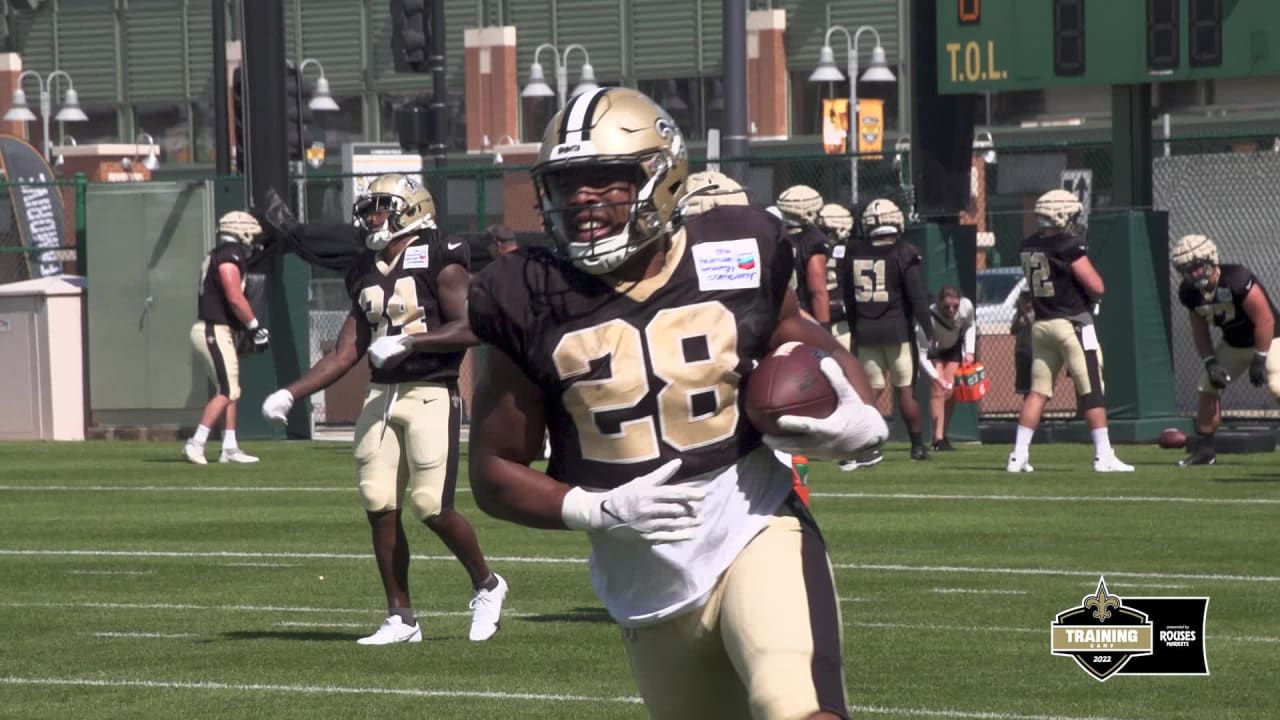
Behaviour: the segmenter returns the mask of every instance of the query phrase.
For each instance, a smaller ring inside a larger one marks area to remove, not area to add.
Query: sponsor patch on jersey
[[[404,259],[402,265],[403,269],[420,269],[429,267],[429,248],[425,246],[411,246],[405,250]]]
[[[761,284],[760,258],[758,245],[755,238],[740,239],[697,244],[692,247],[692,251],[699,283],[699,289],[705,291],[758,288]]]

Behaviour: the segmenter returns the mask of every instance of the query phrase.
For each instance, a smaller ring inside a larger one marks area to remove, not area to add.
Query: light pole
[[[554,95],[557,99],[557,108],[563,108],[568,98],[598,88],[587,51],[581,44],[571,44],[566,47],[561,55],[557,47],[548,43],[543,43],[536,48],[529,74],[529,81],[521,93],[521,97],[550,97]],[[574,88],[572,95],[567,95],[568,81],[567,67],[570,53],[576,49],[582,52],[583,60],[579,84]],[[556,86],[554,91],[547,85],[542,66],[538,59],[544,49],[550,49],[553,57]]]
[[[858,57],[858,41],[863,32],[871,32],[875,38],[875,45],[872,51],[870,64],[861,79],[868,82],[888,83],[895,82],[896,78],[887,65],[885,52],[881,44],[880,37],[875,28],[866,25],[858,27],[852,35],[844,26],[835,25],[828,28],[825,34],[818,65],[809,77],[810,82],[838,82],[847,78],[836,66],[830,41],[831,33],[838,31],[844,34],[847,42],[847,77],[849,84],[849,121],[847,131],[848,150],[851,155],[850,165],[851,175],[851,200],[855,209],[858,204],[858,159],[856,143],[859,117],[858,112],[857,87],[859,66]]]
[[[321,144],[314,161],[310,143],[306,142],[304,118],[299,113],[298,122],[299,145],[302,145],[303,161],[299,162],[296,184],[298,219],[305,222],[307,215],[306,180],[308,166],[319,168],[323,163],[323,144]],[[328,80],[322,64],[316,58],[305,58],[299,64],[297,69],[300,86],[304,78],[306,69],[310,66],[315,66],[320,73],[315,82],[314,88],[307,105],[312,112],[332,112],[339,111],[340,107],[332,97]]]
[[[27,103],[26,95],[22,88],[22,84],[27,77],[35,77],[38,83],[40,112],[43,126],[44,159],[49,162],[51,155],[50,123],[54,119],[62,122],[76,122],[87,121],[88,117],[79,106],[78,95],[74,89],[71,77],[65,71],[56,70],[43,78],[35,70],[26,70],[20,74],[11,98],[11,107],[2,118],[7,121],[30,122],[36,119]],[[52,83],[55,77],[64,78],[68,86],[64,96],[64,105],[52,119],[52,100],[51,95]]]

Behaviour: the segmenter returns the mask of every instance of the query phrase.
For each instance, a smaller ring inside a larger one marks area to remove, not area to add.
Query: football
[[[1181,430],[1174,428],[1167,428],[1161,432],[1158,438],[1158,446],[1165,449],[1176,449],[1185,447],[1187,439],[1186,433]]]
[[[793,415],[823,418],[834,412],[838,404],[838,397],[820,367],[820,360],[830,354],[816,347],[791,341],[781,346],[772,354],[762,359],[746,379],[745,409],[748,420],[761,432],[767,434],[783,434],[777,424],[777,418],[784,415]]]

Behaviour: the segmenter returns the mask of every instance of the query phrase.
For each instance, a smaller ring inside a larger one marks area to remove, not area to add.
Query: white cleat
[[[363,645],[382,645],[400,643],[417,643],[422,641],[422,635],[420,627],[417,623],[407,626],[399,616],[393,615],[387,617],[379,629],[372,634],[358,639],[357,643]]]
[[[1006,471],[1010,473],[1029,473],[1034,472],[1034,468],[1030,465],[1028,457],[1019,458],[1015,455],[1011,454],[1008,459],[1006,467]]]
[[[1113,452],[1106,455],[1095,457],[1093,465],[1095,472],[1134,472],[1134,466],[1125,463],[1118,458]]]
[[[220,454],[218,463],[242,463],[246,464],[259,462],[259,458],[248,454],[238,448],[223,449]]]
[[[184,444],[182,453],[184,458],[191,463],[199,465],[207,465],[204,446],[189,441]]]
[[[490,590],[483,589],[476,591],[470,603],[472,611],[472,622],[469,635],[469,639],[474,642],[482,642],[488,640],[499,630],[503,605],[508,589],[508,584],[503,577],[495,573],[498,583],[494,589]]]

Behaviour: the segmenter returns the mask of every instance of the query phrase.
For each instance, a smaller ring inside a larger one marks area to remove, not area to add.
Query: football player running
[[[239,449],[236,434],[238,401],[240,393],[237,350],[234,335],[240,332],[251,332],[254,351],[265,351],[269,344],[269,332],[258,320],[244,292],[247,260],[263,229],[251,214],[241,211],[225,213],[218,221],[216,246],[205,259],[201,273],[198,306],[198,320],[192,327],[190,336],[193,347],[203,359],[217,390],[205,406],[197,430],[184,445],[183,456],[189,463],[206,465],[205,446],[211,431],[221,417],[224,421],[219,463],[256,463],[260,459]]]
[[[400,517],[405,496],[412,515],[437,535],[467,570],[473,584],[471,641],[485,641],[497,632],[508,583],[489,569],[471,524],[453,507],[459,457],[461,403],[456,384],[465,349],[478,343],[468,328],[465,309],[469,283],[469,253],[465,242],[447,242],[436,227],[434,199],[413,178],[391,173],[372,180],[353,207],[354,231],[368,249],[351,266],[345,280],[352,307],[340,330],[335,348],[298,380],[266,397],[262,412],[268,420],[284,422],[293,402],[335,383],[367,353],[371,370],[371,386],[355,428],[354,447],[358,488],[371,530],[373,548],[389,611],[379,630],[357,641],[364,646],[421,641],[422,634],[410,601],[408,578],[410,551]],[[301,225],[293,232],[325,234],[335,227]]]
[[[900,412],[908,429],[911,442],[910,458],[914,460],[928,460],[928,452],[923,441],[921,408],[914,394],[914,386],[918,373],[914,344],[917,327],[932,344],[933,330],[929,309],[930,300],[920,274],[921,256],[916,247],[901,238],[905,219],[901,210],[889,199],[872,200],[863,211],[861,236],[849,244],[839,273],[853,344],[874,389],[881,394],[889,384],[894,388]],[[841,462],[840,469],[849,471],[878,463],[884,458],[878,450],[873,454]]]
[[[1178,466],[1211,465],[1217,462],[1213,436],[1220,424],[1220,394],[1233,380],[1246,374],[1254,387],[1266,386],[1273,397],[1280,401],[1280,313],[1266,289],[1248,268],[1239,264],[1221,264],[1216,244],[1206,235],[1192,234],[1178,239],[1171,252],[1171,261],[1183,278],[1178,291],[1179,301],[1186,307],[1195,347],[1205,366],[1198,388],[1199,398],[1196,425],[1197,435],[1189,441],[1188,456],[1178,462]],[[1221,341],[1214,347],[1210,331],[1210,322],[1222,331]]]
[[[532,175],[553,248],[526,248],[499,259],[474,278],[468,307],[472,330],[490,347],[474,400],[469,473],[478,506],[495,517],[535,528],[585,531],[592,547],[590,570],[595,591],[618,625],[641,696],[652,719],[847,718],[841,652],[840,610],[825,546],[812,519],[792,491],[791,474],[741,413],[740,385],[755,363],[784,341],[804,341],[833,353],[821,366],[841,399],[834,414],[824,419],[785,417],[779,423],[793,435],[763,438],[776,449],[816,457],[840,457],[883,440],[888,432],[877,411],[863,401],[870,394],[858,363],[819,326],[803,318],[788,284],[793,268],[784,225],[760,208],[722,206],[682,219],[688,164],[683,136],[666,112],[637,90],[605,87],[575,96],[549,123]],[[553,453],[546,473],[533,469],[544,425],[551,430]]]
[[[1110,444],[1103,388],[1103,357],[1094,326],[1094,316],[1106,287],[1087,255],[1087,244],[1075,225],[1083,208],[1074,194],[1064,190],[1052,190],[1042,195],[1033,206],[1038,225],[1037,232],[1023,240],[1020,253],[1022,267],[1031,296],[1036,320],[1032,325],[1032,382],[1030,392],[1024,397],[1013,451],[1007,460],[1007,472],[1033,472],[1029,460],[1030,444],[1048,399],[1052,397],[1056,375],[1065,364],[1075,387],[1079,408],[1090,431],[1095,450],[1093,467],[1096,472],[1132,472],[1135,468],[1119,460]]]

